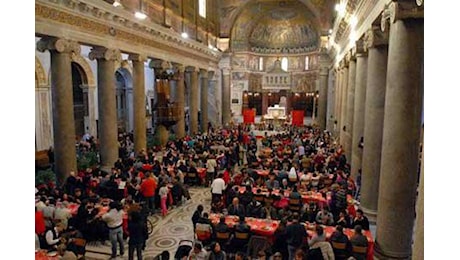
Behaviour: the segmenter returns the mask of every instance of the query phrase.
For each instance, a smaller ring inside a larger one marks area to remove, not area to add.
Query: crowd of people
[[[192,185],[211,187],[212,195],[211,212],[240,217],[240,230],[251,235],[250,227],[245,224],[245,218],[250,217],[282,221],[275,236],[273,257],[290,259],[313,254],[314,250],[306,250],[305,245],[312,249],[315,245],[301,240],[307,237],[294,227],[297,223],[308,222],[329,225],[337,225],[337,232],[344,228],[364,229],[369,229],[369,223],[360,210],[352,218],[347,211],[347,195],[358,196],[359,185],[350,178],[349,166],[341,147],[337,145],[329,133],[310,127],[286,127],[276,135],[257,137],[250,126],[239,125],[227,128],[213,128],[207,133],[170,141],[163,147],[152,147],[135,153],[132,143],[133,135],[122,133],[119,137],[119,158],[109,173],[96,167],[71,173],[63,185],[57,186],[52,183],[38,186],[36,190],[36,236],[39,248],[72,254],[77,258],[84,255],[84,246],[80,241],[98,241],[102,243],[109,239],[112,246],[112,257],[117,257],[117,246],[123,256],[123,238],[129,236],[129,259],[133,259],[134,250],[140,257],[147,238],[146,223],[148,215],[159,213],[165,217],[168,213],[168,208],[180,205],[190,197],[187,186]],[[199,207],[193,218],[194,229],[201,229],[203,225],[209,225],[213,235],[203,245],[198,242],[190,257],[200,259],[207,248],[212,252],[207,257],[218,259],[245,257],[241,252],[224,252],[225,245],[217,243],[206,244],[215,238],[215,233],[225,222],[215,226],[209,220],[209,214]],[[302,203],[301,192],[318,192],[331,198],[325,206],[315,203]],[[284,190],[289,192],[289,202],[299,199],[298,210],[293,210],[290,204],[280,208],[274,206],[283,198]],[[81,142],[78,155],[96,149],[92,137]],[[320,243],[325,241],[318,226],[317,236],[311,240]],[[258,170],[270,172],[267,176],[257,174]],[[205,175],[198,174],[201,168],[205,169]],[[71,205],[77,205],[78,209],[73,211]],[[263,252],[266,258],[271,252]],[[245,186],[244,193],[238,190]],[[232,232],[237,228],[228,227]],[[339,240],[344,238],[338,234]]]

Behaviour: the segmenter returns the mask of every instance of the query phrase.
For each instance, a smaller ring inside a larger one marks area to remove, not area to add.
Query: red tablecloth
[[[49,256],[47,255],[47,251],[45,250],[41,250],[36,252],[35,253],[35,259],[38,260],[58,260],[59,258],[59,256],[58,255],[54,256]]]
[[[245,222],[250,226],[252,232],[258,235],[269,237],[271,239],[273,239],[274,233],[278,226],[280,222],[276,220],[272,220],[253,218],[249,217],[245,218]],[[232,229],[239,221],[239,216],[226,216],[225,223]],[[217,214],[211,213],[209,219],[210,217],[211,222],[215,225],[219,222],[221,214]]]
[[[327,203],[327,200],[323,197],[321,193],[311,192],[302,192],[301,195],[302,199],[304,203],[308,203],[312,202],[314,203],[318,203],[321,207]],[[285,205],[282,203],[284,203],[288,202],[290,194],[290,190],[284,190],[283,198],[280,200],[284,202],[277,203],[278,204],[274,206],[277,206],[281,208],[280,204]],[[239,186],[239,191],[240,193],[244,193],[247,187],[243,186]],[[280,195],[280,194],[278,189],[273,189],[272,194],[276,195]],[[263,189],[262,190],[261,194],[266,195],[268,195],[268,191]],[[253,194],[257,193],[257,187],[253,187],[252,190]]]

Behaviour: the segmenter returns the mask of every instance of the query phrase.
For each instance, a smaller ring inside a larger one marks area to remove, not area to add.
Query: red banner
[[[255,123],[255,116],[256,110],[254,109],[244,109],[243,112],[243,119],[245,124]]]
[[[304,124],[304,111],[302,110],[293,110],[292,112],[291,110],[292,125],[296,126],[300,126]]]

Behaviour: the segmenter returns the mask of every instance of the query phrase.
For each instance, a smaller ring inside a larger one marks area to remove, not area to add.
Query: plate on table
[[[45,255],[49,256],[54,257],[52,256],[57,256],[58,252],[57,254],[57,251],[53,251],[49,252]]]

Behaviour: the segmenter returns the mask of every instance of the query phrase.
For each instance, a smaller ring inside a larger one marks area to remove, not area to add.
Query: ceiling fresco
[[[231,49],[234,51],[252,50],[258,52],[270,52],[270,50],[275,50],[275,52],[290,52],[290,49],[296,49],[303,48],[304,52],[306,49],[313,50],[317,48],[319,44],[319,37],[321,30],[320,19],[305,4],[300,1],[252,1],[246,4],[236,18],[231,31]],[[233,15],[234,10],[227,15]]]

